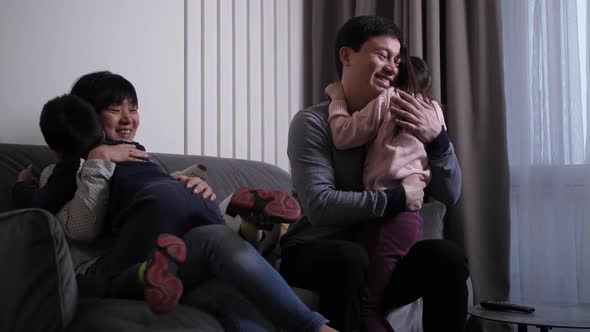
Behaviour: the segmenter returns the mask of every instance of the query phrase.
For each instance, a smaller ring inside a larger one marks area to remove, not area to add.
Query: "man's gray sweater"
[[[285,249],[293,245],[329,238],[334,239],[340,238],[349,230],[350,226],[388,216],[388,196],[384,190],[365,190],[362,183],[363,165],[367,148],[362,147],[345,150],[336,150],[333,143],[328,118],[328,101],[298,112],[295,116],[290,126],[287,151],[290,162],[293,190],[301,205],[305,216],[301,221],[291,227],[287,234],[281,239],[281,247]],[[426,146],[433,178],[427,188],[427,194],[447,205],[451,205],[456,202],[460,194],[462,174],[453,147],[450,142],[444,129],[436,140]]]

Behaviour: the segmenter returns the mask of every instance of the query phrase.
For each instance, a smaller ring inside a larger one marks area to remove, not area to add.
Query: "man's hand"
[[[392,113],[398,117],[395,120],[399,126],[412,132],[422,143],[426,144],[432,142],[441,132],[443,125],[442,120],[438,117],[435,109],[433,105],[424,101],[399,89],[399,96],[392,97],[393,105],[391,108]]]
[[[118,144],[116,145],[101,145],[93,149],[89,152],[88,159],[98,159],[105,160],[113,162],[136,161],[143,162],[150,155],[144,151],[137,149],[135,145],[131,144]]]
[[[177,177],[177,181],[178,180],[186,183],[186,188],[192,188],[194,194],[200,194],[206,199],[215,200],[216,196],[211,187],[205,181],[198,177],[190,177],[183,175],[181,175]]]
[[[27,167],[20,171],[18,175],[17,176],[17,182],[26,182],[31,183],[38,184],[38,179],[37,177],[33,175],[32,164],[29,164]]]
[[[333,100],[345,100],[344,90],[342,84],[338,81],[328,85],[325,89],[325,92],[330,99]]]

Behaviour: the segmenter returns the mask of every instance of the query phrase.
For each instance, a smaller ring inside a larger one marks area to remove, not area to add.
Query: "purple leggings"
[[[361,305],[361,332],[394,332],[385,318],[385,310],[382,306],[383,293],[399,260],[406,255],[411,246],[422,238],[422,218],[418,212],[403,212],[390,219],[368,224],[363,228],[359,235],[358,241],[367,251],[369,258],[369,268],[367,278],[367,286],[362,290]]]

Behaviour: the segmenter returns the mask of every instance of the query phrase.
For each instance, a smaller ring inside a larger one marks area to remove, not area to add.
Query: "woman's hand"
[[[20,171],[18,175],[17,176],[17,182],[25,182],[38,184],[38,179],[37,177],[33,175],[32,164],[29,164],[27,167]]]
[[[392,106],[391,110],[397,117],[395,120],[398,125],[412,132],[422,143],[426,144],[432,142],[441,132],[443,124],[439,118],[433,105],[407,93],[399,89],[399,96],[392,97],[392,100],[396,106]]]
[[[177,180],[181,181],[186,183],[186,188],[192,188],[194,194],[200,194],[206,199],[215,200],[216,196],[211,187],[205,181],[198,177],[190,177],[183,175],[177,177]]]
[[[118,144],[116,145],[101,145],[93,149],[89,152],[88,159],[98,159],[105,160],[113,162],[136,161],[143,162],[150,155],[144,151],[137,149],[135,145],[131,144]]]

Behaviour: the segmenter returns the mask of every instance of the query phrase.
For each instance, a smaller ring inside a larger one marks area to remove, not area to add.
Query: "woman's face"
[[[129,100],[127,99],[120,104],[113,104],[100,112],[100,116],[106,138],[113,140],[132,142],[133,141],[140,122],[137,105],[131,104]]]

